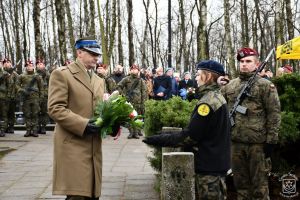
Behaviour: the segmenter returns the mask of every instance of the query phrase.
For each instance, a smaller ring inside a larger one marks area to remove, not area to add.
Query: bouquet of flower
[[[101,127],[101,135],[103,139],[107,134],[111,134],[114,128],[122,126],[127,127],[132,127],[138,129],[142,129],[143,125],[142,116],[137,114],[132,105],[126,101],[125,97],[120,95],[116,90],[109,96],[107,100],[100,101],[97,103],[94,115],[95,124]],[[120,134],[120,128],[116,137],[117,138]]]

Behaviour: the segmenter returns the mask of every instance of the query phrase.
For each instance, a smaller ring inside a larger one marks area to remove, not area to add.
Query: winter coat
[[[83,133],[90,118],[92,117],[97,100],[102,99],[105,87],[104,80],[94,74],[90,78],[83,64],[77,61],[67,66],[53,71],[50,77],[49,88],[48,111],[50,116],[56,123],[54,134],[53,194],[58,195],[77,195],[91,197],[99,197],[101,193],[102,171],[102,141],[100,135],[87,135]]]

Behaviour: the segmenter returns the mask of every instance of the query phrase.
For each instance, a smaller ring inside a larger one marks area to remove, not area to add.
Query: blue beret
[[[217,74],[224,76],[225,74],[224,68],[223,65],[218,62],[211,60],[205,60],[203,61],[202,61],[196,64],[196,70],[205,70],[216,73]]]
[[[80,39],[76,41],[75,46],[76,49],[84,49],[94,54],[100,55],[102,54],[100,45],[99,44],[96,40],[86,39]]]

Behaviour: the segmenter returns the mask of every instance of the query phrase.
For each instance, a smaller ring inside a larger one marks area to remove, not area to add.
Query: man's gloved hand
[[[265,145],[264,143],[263,151],[264,149],[265,158],[267,158],[271,157],[272,152],[273,152],[275,145],[276,144],[272,144],[266,143]]]
[[[112,133],[110,135],[113,137],[117,136],[118,132],[119,132],[120,126],[121,125],[117,124],[113,126],[112,129]]]
[[[100,134],[100,130],[101,128],[94,123],[96,121],[92,119],[90,119],[84,131],[84,134],[87,135],[96,134]]]

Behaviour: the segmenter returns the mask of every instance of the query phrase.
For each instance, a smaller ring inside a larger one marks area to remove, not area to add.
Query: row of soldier
[[[16,105],[20,105],[24,115],[26,130],[24,137],[30,137],[28,136],[38,137],[38,134],[46,134],[46,125],[49,120],[47,113],[48,85],[50,75],[46,70],[44,62],[41,60],[36,60],[36,70],[31,60],[28,60],[25,64],[25,71],[19,75],[13,67],[10,59],[6,58],[1,62],[2,66],[0,69],[0,118],[1,122],[0,131],[0,137],[4,137],[6,133],[14,134],[15,115]]]
[[[48,86],[50,74],[46,69],[44,61],[39,58],[35,64],[29,59],[25,64],[25,69],[23,73],[19,75],[15,70],[10,59],[6,58],[1,61],[0,72],[0,118],[1,122],[0,127],[0,136],[4,137],[6,133],[14,133],[16,104],[20,107],[19,109],[23,111],[26,129],[25,137],[31,136],[38,137],[38,134],[46,134],[46,126],[49,121],[47,113]],[[112,94],[112,91],[117,90],[126,97],[132,103],[139,114],[144,114],[144,102],[150,98],[167,100],[173,95],[179,95],[178,84],[180,89],[188,91],[188,88],[194,88],[194,81],[191,80],[189,73],[185,73],[184,79],[179,83],[179,76],[173,76],[173,71],[170,67],[163,73],[163,67],[156,68],[156,71],[149,68],[142,71],[138,65],[132,65],[128,76],[125,76],[122,65],[117,65],[111,75],[109,75],[107,65],[99,63],[96,68],[95,73],[100,77],[105,79],[107,92]],[[143,134],[135,130],[130,130],[130,134],[128,138],[138,138]],[[158,91],[162,86],[164,89],[163,95]]]

